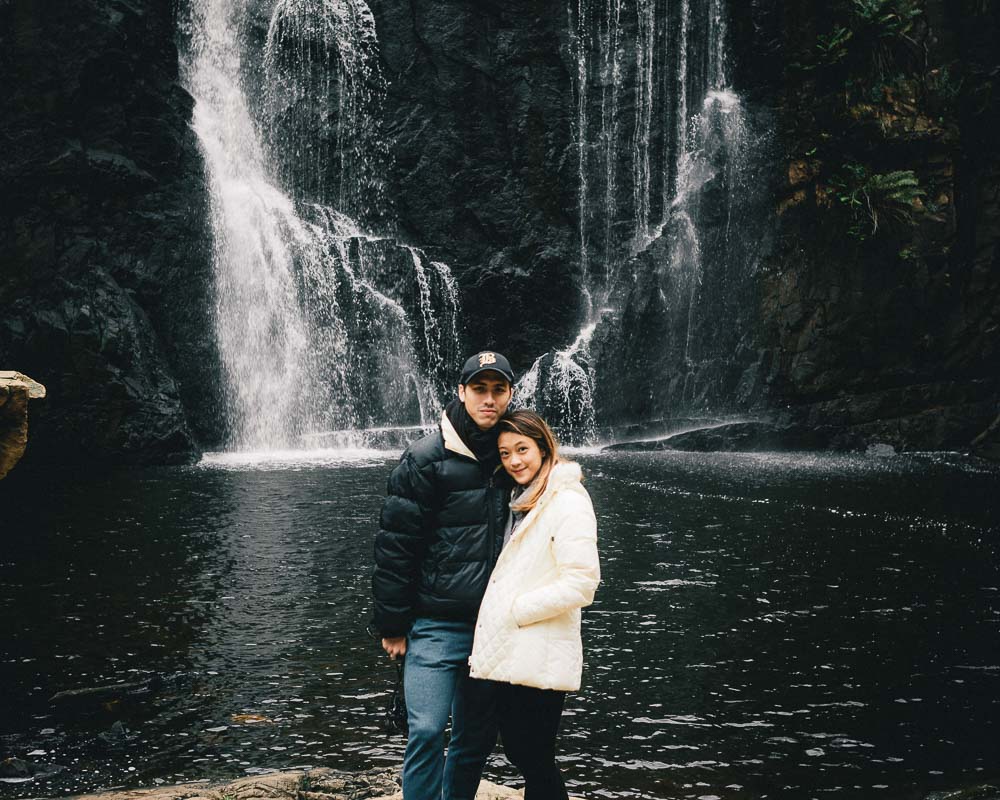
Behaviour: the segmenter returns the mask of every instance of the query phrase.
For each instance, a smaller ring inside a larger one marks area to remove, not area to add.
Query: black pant
[[[565,692],[501,683],[498,687],[497,699],[499,728],[506,756],[523,774],[525,781],[524,800],[567,800],[568,796],[563,780],[555,761],[556,741],[565,696]]]

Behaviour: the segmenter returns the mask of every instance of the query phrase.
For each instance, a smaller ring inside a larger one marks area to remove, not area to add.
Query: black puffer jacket
[[[375,545],[375,570],[372,581],[375,604],[374,625],[382,637],[405,636],[416,617],[474,621],[502,543],[511,482],[502,469],[482,466],[456,432],[446,415],[442,417],[441,431],[418,440],[408,448],[389,477]]]

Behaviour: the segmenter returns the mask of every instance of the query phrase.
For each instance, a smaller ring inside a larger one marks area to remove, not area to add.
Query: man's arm
[[[405,651],[405,638],[414,618],[416,593],[420,567],[426,544],[425,527],[433,502],[433,486],[428,475],[418,467],[408,451],[390,475],[387,484],[387,494],[380,516],[380,528],[375,539],[374,549],[376,565],[372,580],[375,610],[374,626],[383,638],[383,646],[389,654],[403,655]]]

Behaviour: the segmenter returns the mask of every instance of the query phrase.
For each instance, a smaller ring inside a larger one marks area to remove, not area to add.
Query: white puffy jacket
[[[580,687],[582,669],[581,608],[592,603],[600,577],[596,537],[596,521],[590,497],[584,488],[579,465],[561,461],[554,466],[545,492],[514,532],[499,556],[480,608],[472,653],[469,662],[472,677],[548,689],[574,691]]]

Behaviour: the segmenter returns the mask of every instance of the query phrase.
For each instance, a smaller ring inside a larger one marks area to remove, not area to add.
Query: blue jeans
[[[495,688],[490,682],[471,679],[468,674],[468,661],[473,643],[474,623],[420,618],[415,621],[408,636],[405,660],[404,687],[408,713],[409,735],[403,764],[403,792],[405,800],[474,800],[484,765],[496,742],[497,736]],[[450,715],[452,719],[451,735],[446,758],[444,754],[444,735]]]

